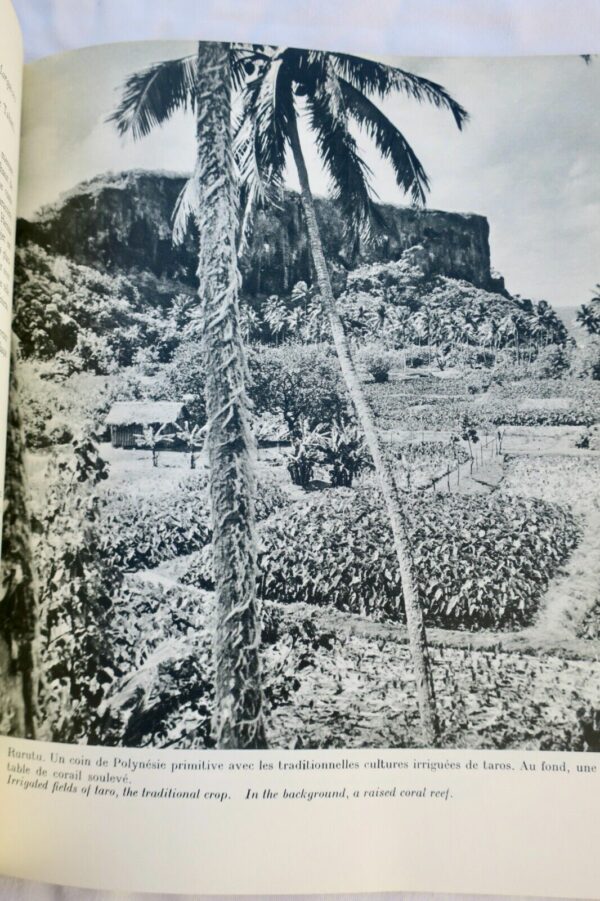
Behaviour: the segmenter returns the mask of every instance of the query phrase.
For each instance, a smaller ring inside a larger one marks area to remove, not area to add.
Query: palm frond
[[[196,68],[197,64],[196,55],[159,62],[129,76],[125,82],[121,101],[118,107],[107,120],[115,123],[120,135],[131,133],[135,139],[147,136],[154,127],[162,124],[178,109],[195,108]]]
[[[276,203],[281,196],[288,141],[288,124],[294,112],[291,84],[288,73],[275,47],[270,56],[260,50],[260,61],[262,68],[260,78],[246,82],[242,96],[243,112],[234,128],[234,156],[243,191],[243,212],[238,243],[238,252],[244,250],[255,209],[268,203]]]
[[[375,94],[382,98],[387,96],[395,89],[420,102],[428,102],[439,108],[445,108],[451,112],[458,128],[462,129],[468,118],[468,113],[461,104],[456,101],[442,85],[423,77],[396,67],[388,66],[378,62],[360,58],[349,54],[333,53],[332,57],[334,66],[340,75],[360,92]]]
[[[331,79],[325,88],[316,90],[306,97],[310,125],[314,133],[320,156],[330,177],[333,198],[339,202],[347,216],[347,221],[367,232],[373,211],[369,181],[371,171],[361,158],[355,141],[348,128],[348,119],[346,114],[340,115],[337,94],[333,83],[338,79]]]
[[[341,91],[349,113],[366,132],[373,141],[383,158],[388,159],[392,164],[398,186],[406,193],[410,195],[414,204],[424,204],[429,185],[425,170],[408,142],[392,122],[384,115],[382,111],[361,92],[344,79],[340,78]]]
[[[257,154],[258,140],[252,123],[247,117],[242,116],[234,129],[233,151],[241,192],[241,207],[242,211],[238,239],[238,254],[246,249],[255,210],[268,205],[278,206],[283,192],[282,172],[260,164]]]
[[[263,66],[271,61],[278,48],[264,45],[241,43],[232,43],[230,47],[230,60],[233,88],[241,91],[248,82],[258,76]]]
[[[174,245],[181,245],[184,241],[187,233],[190,220],[196,216],[200,201],[200,197],[199,178],[195,172],[186,182],[179,195],[175,204],[172,216],[172,240]]]
[[[281,59],[275,57],[268,66],[256,89],[249,94],[250,102],[249,106],[254,118],[254,152],[262,170],[270,172],[273,177],[282,177],[285,167],[288,138],[287,120],[294,114],[292,88],[288,73]]]

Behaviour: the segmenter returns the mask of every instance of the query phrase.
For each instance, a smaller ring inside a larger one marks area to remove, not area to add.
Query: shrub
[[[252,348],[249,357],[250,377],[249,392],[256,411],[259,415],[265,412],[282,415],[291,432],[297,432],[301,418],[306,420],[309,428],[314,428],[321,423],[329,423],[345,415],[348,402],[337,359],[329,347],[322,345],[303,346],[299,345],[288,345],[277,348]]]
[[[54,423],[51,423],[47,433],[49,445],[53,446],[63,444],[67,444],[73,441],[74,437],[73,433],[68,425],[63,422],[58,422]]]
[[[487,369],[491,369],[496,361],[496,355],[490,350],[481,347],[468,345],[466,346],[455,346],[450,348],[445,358],[445,366],[467,366]]]
[[[493,368],[491,375],[493,382],[514,382],[530,378],[531,374],[530,367],[524,363],[517,363],[512,352],[502,351],[497,354],[497,361]]]
[[[491,376],[488,372],[474,371],[467,375],[465,382],[466,388],[469,395],[477,395],[487,392],[491,384]]]
[[[392,359],[389,354],[376,348],[366,348],[361,353],[359,357],[360,361],[376,383],[384,383],[389,381],[389,375],[392,365]]]
[[[419,351],[413,350],[406,353],[406,366],[409,368],[420,368],[428,364],[428,360],[425,354]]]
[[[577,344],[571,353],[571,367],[573,374],[580,378],[586,378],[596,381],[600,380],[600,339],[597,337],[588,338],[583,344]]]
[[[539,378],[546,379],[554,379],[561,378],[564,373],[569,369],[569,361],[567,353],[564,347],[552,344],[542,348],[538,354],[532,366],[533,373]]]
[[[93,442],[83,439],[73,443],[72,453],[53,456],[48,470],[43,512],[40,513],[35,546],[35,557],[39,591],[39,624],[42,670],[40,682],[40,699],[45,733],[55,741],[93,741],[97,736],[95,729],[98,708],[105,698],[106,686],[103,673],[114,666],[114,649],[106,639],[110,626],[110,613],[113,597],[120,587],[123,577],[96,550],[101,507],[99,484],[107,479],[108,471]]]
[[[428,624],[457,628],[512,627],[529,624],[550,578],[576,545],[579,533],[572,516],[557,506],[534,499],[448,495],[428,495],[407,506],[420,598]],[[296,506],[270,518],[261,528],[263,550],[259,559],[259,590],[264,598],[290,603],[299,602],[328,605],[381,620],[402,621],[404,617],[400,579],[390,529],[380,496],[373,490],[350,491],[340,489],[323,494],[317,503]],[[206,567],[192,566],[185,577],[193,583],[212,578]]]
[[[598,415],[590,414],[575,410],[558,410],[546,409],[520,410],[508,408],[491,414],[494,424],[499,425],[532,426],[591,426],[597,421]]]
[[[596,641],[600,640],[600,601],[597,601],[592,608],[588,611],[578,629],[578,637]]]
[[[579,449],[589,449],[592,438],[592,433],[590,429],[588,429],[580,435],[575,442],[575,447]]]

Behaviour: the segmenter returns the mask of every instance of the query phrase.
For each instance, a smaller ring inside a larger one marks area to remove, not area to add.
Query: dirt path
[[[494,650],[504,652],[518,652],[526,654],[543,654],[561,657],[565,659],[583,659],[600,660],[600,643],[576,638],[559,638],[551,641],[548,636],[539,634],[535,628],[521,630],[517,632],[478,631],[472,632],[429,627],[426,631],[430,645],[473,650]],[[374,641],[379,640],[393,641],[400,644],[408,644],[407,628],[402,624],[376,622],[366,617],[330,608],[301,603],[291,605],[271,602],[272,606],[278,610],[283,618],[292,620],[309,619],[321,633],[354,635]]]
[[[542,438],[537,429],[529,438],[521,432],[508,437],[507,444],[510,450],[506,458],[508,477],[502,489],[509,495],[532,496],[570,508],[579,521],[582,537],[575,551],[551,581],[541,601],[536,619],[529,632],[532,640],[552,647],[558,643],[565,646],[572,641],[576,641],[582,624],[588,613],[600,599],[600,466],[600,457],[593,452],[583,452],[575,447],[570,435],[568,442],[556,434],[548,436],[547,447],[543,447]]]
[[[539,635],[544,635],[550,641],[557,640],[562,636],[567,639],[576,638],[587,615],[600,599],[600,512],[594,516],[589,513],[582,516],[583,538],[563,569],[551,582],[542,601],[535,626]]]

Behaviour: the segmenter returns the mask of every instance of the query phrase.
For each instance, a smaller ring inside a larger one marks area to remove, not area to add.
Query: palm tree
[[[595,288],[596,293],[593,296],[591,301],[587,304],[582,304],[577,312],[576,319],[579,324],[591,335],[596,335],[600,334],[600,283]]]
[[[245,345],[250,344],[253,339],[260,333],[261,320],[257,312],[247,304],[240,308],[240,325],[243,338]]]
[[[498,325],[499,334],[505,338],[506,345],[510,339],[515,351],[515,361],[518,365],[520,361],[519,344],[519,327],[522,324],[520,314],[512,312],[505,315]]]
[[[301,189],[301,198],[319,290],[323,299],[342,373],[376,468],[391,525],[402,582],[410,644],[412,653],[424,741],[434,744],[439,728],[422,612],[417,593],[415,567],[401,493],[383,447],[353,361],[350,346],[334,297],[298,127],[298,103],[303,105],[319,153],[331,179],[334,197],[338,200],[356,234],[368,234],[373,213],[368,171],[350,129],[351,120],[366,132],[384,158],[391,162],[398,187],[417,203],[424,203],[428,184],[427,175],[408,142],[368,95],[384,98],[396,91],[450,110],[459,129],[466,118],[466,112],[440,85],[405,71],[340,53],[327,53],[286,48],[240,47],[237,66],[247,74],[243,93],[244,109],[237,136],[241,171],[249,201],[266,198],[283,183],[287,150],[291,150]]]
[[[206,369],[207,440],[213,533],[213,558],[217,612],[215,684],[215,733],[219,748],[256,748],[265,746],[259,654],[260,622],[256,598],[256,554],[254,501],[253,442],[249,425],[249,404],[245,387],[246,359],[240,332],[238,295],[239,275],[237,264],[238,196],[234,173],[231,103],[232,85],[231,46],[220,43],[199,43],[196,55],[156,64],[127,78],[119,108],[112,116],[121,134],[129,133],[140,139],[180,108],[196,111],[197,165],[177,204],[173,236],[181,241],[191,215],[197,226],[199,238],[198,254],[199,302],[194,321],[201,336]]]

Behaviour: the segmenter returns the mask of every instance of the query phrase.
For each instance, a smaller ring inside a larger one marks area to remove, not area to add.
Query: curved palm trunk
[[[18,737],[36,738],[37,698],[37,664],[36,657],[38,618],[29,526],[29,512],[26,497],[26,487],[23,460],[24,442],[18,406],[14,346],[11,356],[11,383],[6,450],[5,509],[3,525],[2,560],[2,582],[0,598],[0,732]]]
[[[199,45],[198,57],[197,130],[198,228],[200,237],[198,272],[202,317],[203,347],[207,371],[206,392],[208,427],[209,482],[213,528],[213,557],[217,612],[215,663],[215,731],[218,748],[264,748],[266,743],[263,719],[259,653],[260,621],[256,595],[256,547],[254,527],[254,502],[253,441],[249,426],[249,408],[245,385],[246,362],[239,324],[238,290],[239,280],[236,249],[237,199],[231,148],[231,93],[229,48],[227,44],[208,43]]]
[[[294,119],[290,124],[290,137],[292,150],[301,188],[301,196],[318,283],[329,317],[333,338],[343,377],[362,427],[379,479],[391,526],[401,577],[410,646],[414,669],[423,736],[426,744],[435,744],[439,729],[423,616],[417,593],[414,564],[399,490],[390,467],[384,455],[378,432],[356,371],[349,345],[336,305],[322,246],[315,208],[296,123]]]

